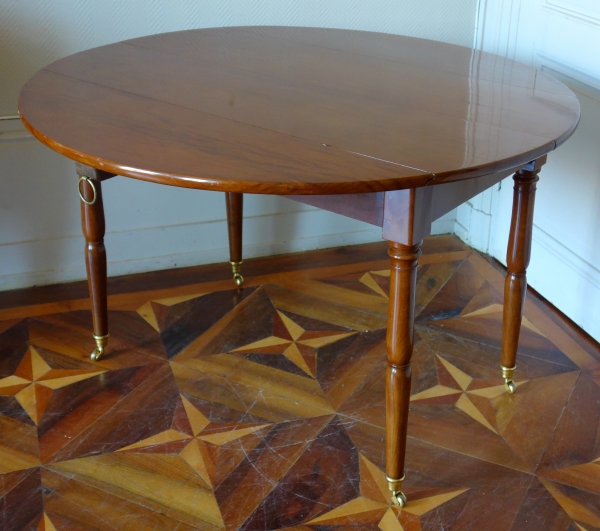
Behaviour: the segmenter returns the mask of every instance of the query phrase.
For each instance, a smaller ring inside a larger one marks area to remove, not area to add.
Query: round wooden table
[[[416,274],[421,240],[430,233],[432,221],[514,172],[515,192],[507,262],[501,365],[508,392],[515,392],[514,373],[530,251],[534,197],[538,174],[549,153],[571,136],[578,122],[581,107],[572,90],[546,74],[498,56],[438,42],[386,34],[330,29],[279,27],[242,27],[194,30],[156,35],[122,42],[82,52],[53,63],[33,76],[21,90],[19,109],[23,122],[40,141],[77,163],[88,276],[93,309],[95,360],[104,352],[108,336],[102,181],[117,175],[174,186],[227,192],[234,273],[241,260],[241,209],[243,193],[288,195],[299,201],[381,226],[384,239],[390,242],[391,272],[387,344],[387,477],[393,503],[403,506],[406,500],[402,490],[410,387]]]

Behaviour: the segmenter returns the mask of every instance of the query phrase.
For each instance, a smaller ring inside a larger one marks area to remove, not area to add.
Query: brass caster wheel
[[[241,274],[241,266],[243,262],[241,261],[238,262],[230,261],[230,263],[232,270],[233,275],[233,279],[237,287],[241,287],[244,281],[244,280]]]
[[[510,368],[501,366],[502,372],[502,376],[505,382],[505,388],[509,394],[515,394],[517,387],[513,380],[513,376],[516,368],[516,366]]]
[[[96,349],[91,353],[90,357],[92,361],[97,361],[101,358],[104,353],[106,345],[107,347],[109,334],[102,336],[92,335],[96,343]]]
[[[391,498],[393,505],[402,508],[404,508],[407,502],[407,501],[406,497],[402,491],[393,491],[391,497]]]
[[[517,388],[516,384],[510,379],[506,379],[505,381],[505,385],[506,389],[509,394],[513,394],[516,392]]]
[[[407,501],[406,497],[401,490],[402,486],[402,483],[405,479],[404,475],[399,479],[393,479],[386,475],[386,479],[388,484],[388,488],[391,492],[391,500],[393,505],[402,508],[406,505]]]

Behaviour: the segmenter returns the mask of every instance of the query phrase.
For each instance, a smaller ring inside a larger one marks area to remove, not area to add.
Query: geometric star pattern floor
[[[385,339],[389,277],[387,247],[382,242],[366,261],[360,257],[360,246],[347,256],[331,252],[312,266],[278,268],[276,257],[267,273],[260,275],[246,262],[244,289],[234,290],[225,265],[222,280],[203,281],[201,273],[194,284],[118,293],[109,297],[110,343],[104,358],[94,363],[88,358],[92,347],[89,302],[83,298],[0,309],[0,528],[4,530],[111,530],[340,531],[364,529],[387,531],[600,531],[600,347],[534,294],[529,293],[523,318],[514,396],[504,392],[499,367],[503,273],[452,236],[427,239],[419,262],[412,389],[409,423],[405,491],[409,501],[403,510],[391,506],[384,474],[384,407]]]

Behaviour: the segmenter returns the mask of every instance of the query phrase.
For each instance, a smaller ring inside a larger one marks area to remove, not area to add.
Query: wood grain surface
[[[497,56],[448,44],[401,36],[343,30],[305,28],[243,27],[194,30],[145,37],[84,51],[51,64],[28,81],[21,92],[19,107],[23,121],[38,139],[67,157],[105,171],[163,184],[237,192],[284,194],[325,194],[370,192],[410,188],[483,175],[516,167],[546,154],[569,137],[579,120],[579,104],[574,94],[560,82],[541,72]]]
[[[392,279],[386,243],[358,247],[362,252],[307,254],[312,267],[293,263],[295,256],[248,261],[245,289],[233,290],[227,269],[219,281],[209,266],[172,282],[178,271],[152,273],[154,280],[143,292],[137,277],[121,278],[122,291],[109,297],[112,342],[107,356],[92,364],[88,357],[92,345],[89,301],[77,300],[11,308],[0,312],[0,529],[54,531],[238,531],[339,531],[363,529],[377,531],[596,531],[600,529],[600,417],[600,346],[537,296],[529,296],[524,308],[515,396],[505,393],[499,371],[504,274],[453,236],[426,238],[417,270],[414,343],[405,489],[409,502],[402,511],[391,507],[385,479],[385,400],[387,296]]]

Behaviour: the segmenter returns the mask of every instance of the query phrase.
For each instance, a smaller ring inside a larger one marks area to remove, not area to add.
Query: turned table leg
[[[411,246],[390,242],[389,254],[391,259],[390,290],[390,298],[388,314],[388,325],[386,342],[388,363],[386,377],[386,474],[389,488],[392,492],[392,502],[402,508],[406,503],[406,498],[401,489],[404,478],[404,469],[411,382],[411,368],[410,364],[414,340],[414,315],[417,267],[421,243]]]
[[[101,357],[108,342],[107,291],[107,274],[106,255],[104,243],[105,225],[101,182],[81,175],[78,185],[81,199],[81,216],[83,233],[86,241],[85,250],[85,257],[89,290],[92,304],[93,336],[97,346],[91,355],[91,360],[97,360]]]
[[[238,288],[243,284],[244,280],[241,274],[242,256],[242,236],[243,214],[243,193],[238,193],[226,192],[226,200],[228,227],[229,244],[230,250],[230,262],[233,274],[233,278]]]
[[[508,273],[505,281],[502,341],[501,368],[507,391],[512,395],[516,390],[516,386],[513,380],[514,375],[521,324],[527,286],[526,271],[530,261],[535,193],[538,174],[547,157],[542,157],[517,172],[514,176],[514,191],[512,217],[507,254],[507,265]]]

